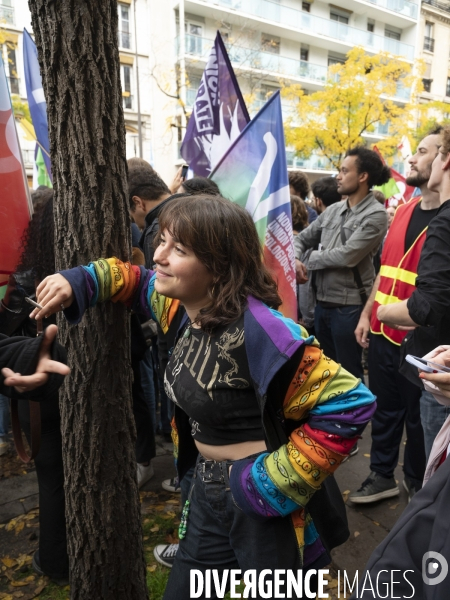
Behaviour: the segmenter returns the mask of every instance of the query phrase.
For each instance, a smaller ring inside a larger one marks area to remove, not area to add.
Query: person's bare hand
[[[182,184],[185,179],[182,175],[182,167],[180,167],[177,172],[173,181],[169,188],[172,194],[173,194],[177,193],[179,188]]]
[[[368,337],[370,329],[370,319],[366,314],[362,313],[360,317],[359,321],[354,333],[358,344],[363,348],[368,348],[369,344],[369,340]]]
[[[307,270],[306,266],[299,260],[295,259],[296,276],[296,280],[298,284],[303,284],[307,282],[308,281]]]
[[[37,297],[37,301],[43,308],[41,309],[35,308],[30,315],[30,318],[41,319],[55,313],[67,308],[72,304],[74,297],[72,288],[68,281],[61,274],[56,274],[45,278],[39,285],[36,292]]]
[[[420,370],[419,377],[422,379],[431,383],[435,385],[439,390],[446,398],[450,398],[450,373],[428,373]]]
[[[51,359],[50,350],[52,344],[57,334],[57,325],[50,325],[45,331],[39,354],[38,363],[34,374],[27,376],[23,376],[19,373],[15,373],[11,369],[7,368],[2,369],[2,373],[5,377],[4,384],[15,388],[20,393],[27,392],[45,384],[48,379],[49,373],[57,373],[65,376],[69,374],[70,370],[68,366],[64,364]]]
[[[425,360],[431,360],[436,363],[445,366],[450,367],[450,346],[445,345],[441,345],[436,348],[421,358]]]

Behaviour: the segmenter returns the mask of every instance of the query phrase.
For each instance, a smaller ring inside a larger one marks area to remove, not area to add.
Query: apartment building
[[[424,90],[422,96],[422,101],[437,100],[449,103],[449,113],[450,111],[450,0],[422,0],[419,29],[418,57],[422,58],[425,64],[425,69],[423,81]]]
[[[122,0],[118,3],[120,68],[123,96],[123,104],[125,120],[127,157],[139,156],[138,95],[141,121],[142,156],[153,164],[158,156],[157,163],[162,175],[170,180],[173,175],[176,159],[176,128],[170,126],[176,111],[173,100],[159,92],[151,75],[155,59],[151,60],[151,55],[157,46],[152,49],[149,23],[161,32],[167,31],[172,11],[168,10],[166,15],[153,15],[152,11],[158,12],[157,3],[152,0]],[[32,34],[31,19],[27,0],[0,0],[0,20],[5,40],[2,47],[2,53],[11,93],[25,102],[27,101],[24,71],[22,38],[24,27]],[[24,159],[28,179],[31,187],[34,158],[35,142],[19,125],[17,129]],[[169,55],[172,72],[174,72],[174,55],[173,46],[174,32],[160,45],[159,49],[162,55]],[[159,101],[155,102],[155,91]]]
[[[297,83],[308,93],[321,89],[326,79],[328,66],[345,61],[346,53],[355,45],[361,45],[369,54],[385,50],[410,62],[414,61],[419,12],[419,3],[403,0],[341,0],[338,5],[316,0],[179,0],[176,4],[178,64],[186,82],[186,102],[188,106],[192,104],[207,54],[218,28],[227,43],[230,57],[245,97],[249,100],[249,110],[253,114],[260,108],[270,94],[280,86],[280,78],[287,83]],[[291,167],[298,167],[308,171],[311,179],[321,176],[330,168],[325,158],[313,156],[306,160],[296,158],[288,149],[288,162]],[[397,102],[407,102],[409,91],[399,88]],[[382,125],[372,136],[374,142],[388,132]],[[284,115],[288,116],[290,107],[285,103],[283,107]]]
[[[120,62],[127,141],[127,156],[139,156],[138,99],[141,119],[142,156],[151,162],[168,182],[173,177],[176,167],[182,163],[179,151],[185,126],[216,31],[220,29],[250,112],[253,116],[280,84],[280,80],[300,84],[306,92],[320,90],[326,78],[328,66],[345,60],[346,53],[355,45],[363,46],[369,54],[384,50],[411,62],[415,60],[420,14],[419,0],[341,0],[336,4],[318,0],[172,0],[163,3],[153,0],[119,0],[118,5]],[[17,83],[10,79],[11,90],[26,98],[21,51],[21,33],[24,26],[31,27],[27,0],[0,0],[0,13],[15,50]],[[288,165],[307,170],[312,180],[322,175],[330,168],[323,158],[316,156],[301,161],[288,149]],[[406,102],[409,92],[399,87],[397,102]],[[372,135],[374,141],[388,132],[382,127]],[[289,116],[290,106],[283,103],[284,116]],[[3,49],[5,59],[11,45],[6,44]]]

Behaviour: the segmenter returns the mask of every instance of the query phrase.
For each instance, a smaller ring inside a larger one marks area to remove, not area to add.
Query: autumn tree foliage
[[[387,155],[392,154],[402,136],[408,134],[413,116],[408,90],[414,98],[420,84],[420,78],[417,73],[413,73],[412,65],[386,53],[367,55],[362,48],[355,47],[348,53],[346,63],[329,66],[328,77],[322,90],[307,95],[299,85],[283,86],[282,95],[294,104],[294,116],[288,119],[285,129],[287,144],[295,149],[300,156],[308,157],[314,151],[330,160],[334,167],[338,167],[347,150],[355,145],[367,143],[371,136],[374,141],[377,126],[388,124],[388,135],[376,143],[380,151]]]

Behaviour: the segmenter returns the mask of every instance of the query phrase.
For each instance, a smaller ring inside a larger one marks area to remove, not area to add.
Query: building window
[[[424,35],[424,49],[425,51],[434,52],[434,24],[430,22],[426,22],[425,24]]]
[[[310,3],[308,2],[303,1],[302,4],[302,11],[310,13]]]
[[[346,56],[338,53],[332,53],[330,52],[328,56],[328,66],[331,66],[337,64],[345,64],[346,60]]]
[[[131,93],[132,89],[131,85],[132,73],[132,66],[130,65],[121,64],[120,70],[121,74],[121,79],[123,102],[123,109],[132,109],[133,99]]]
[[[5,73],[8,81],[10,92],[12,94],[20,94],[19,84],[19,80],[17,74],[16,51],[15,45],[11,42],[7,42],[2,46],[0,46],[0,50],[2,54],[3,61],[5,69]]]
[[[446,96],[449,97],[450,97],[450,77],[447,77],[446,92]]]
[[[280,38],[276,36],[270,34],[262,33],[261,36],[261,46],[263,51],[268,52],[274,54],[280,54]]]
[[[424,91],[430,93],[431,91],[431,87],[432,79],[425,78],[421,81],[423,82]]]
[[[131,49],[130,17],[130,11],[129,6],[118,3],[119,25],[119,47],[126,49]]]
[[[0,0],[0,20],[10,24],[14,25],[14,9],[12,4],[12,0]]]
[[[256,94],[257,98],[257,105],[258,111],[266,102],[279,88],[275,86],[273,86],[266,84],[261,84],[260,88],[258,89]]]
[[[338,10],[333,8],[330,12],[330,19],[344,24],[348,24],[349,22],[349,14],[342,11],[343,12],[339,11]]]
[[[393,27],[385,27],[385,37],[399,41],[401,38],[401,30],[398,29]]]
[[[203,47],[203,29],[201,25],[195,23],[187,22],[185,24],[185,36],[186,52],[190,54],[202,55]]]
[[[200,87],[201,79],[201,75],[187,73],[186,76],[187,81],[186,98],[186,104],[189,108],[193,106],[197,95],[198,88]]]
[[[367,26],[367,31],[373,33],[375,28],[375,23],[372,19],[368,19]]]
[[[309,48],[303,47],[301,47],[300,52],[300,60],[303,61],[308,62],[309,58]]]

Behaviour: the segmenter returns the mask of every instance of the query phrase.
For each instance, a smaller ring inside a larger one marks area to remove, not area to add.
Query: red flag
[[[3,62],[0,58],[0,195],[0,299],[4,294],[9,274],[13,273],[20,259],[21,238],[30,218],[30,205],[29,192],[22,160],[5,72]]]

